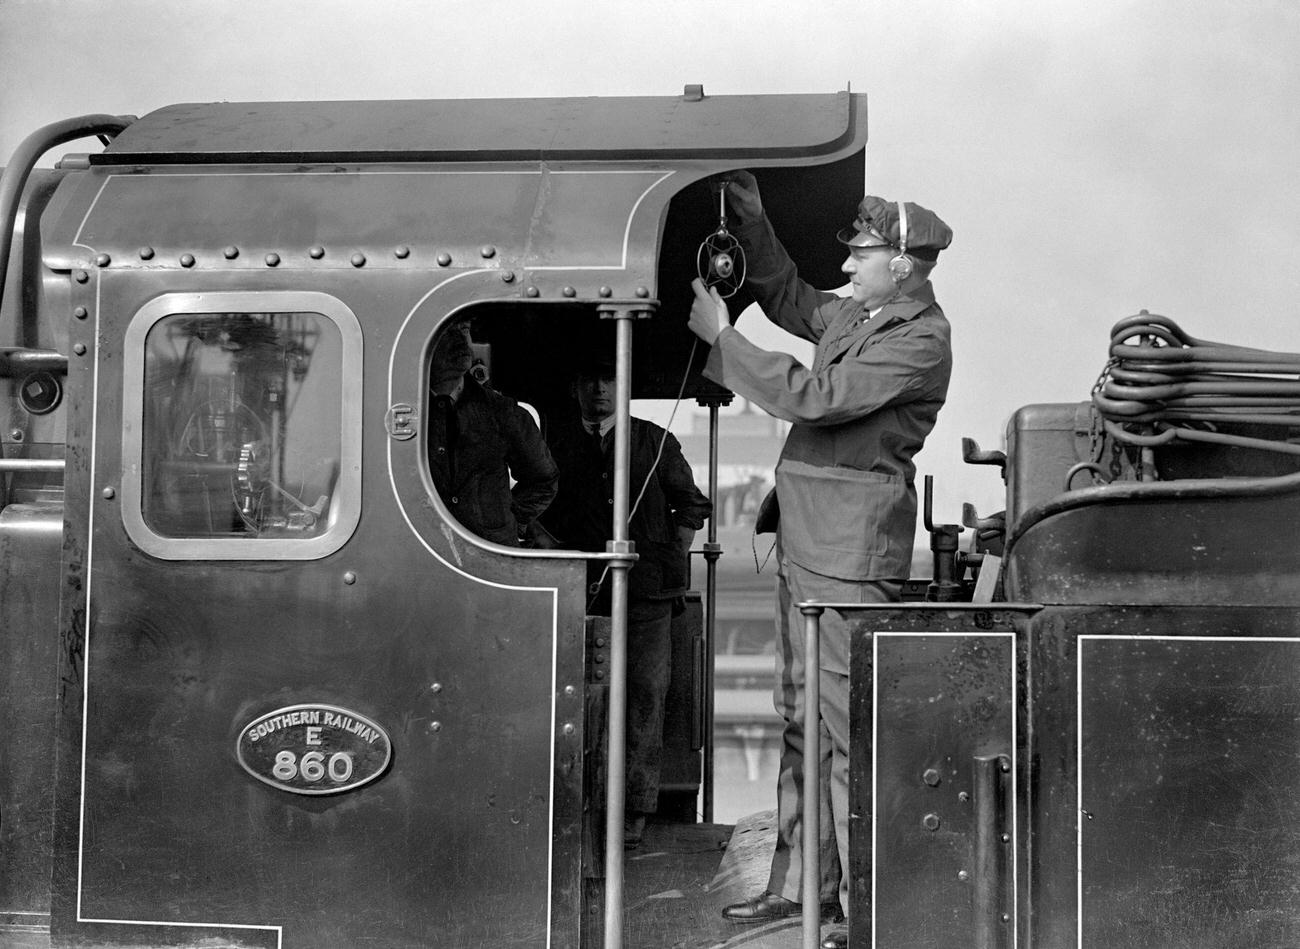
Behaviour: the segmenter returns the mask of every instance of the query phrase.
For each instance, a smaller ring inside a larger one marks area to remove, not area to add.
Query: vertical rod
[[[607,766],[605,863],[606,891],[604,922],[604,949],[621,949],[623,932],[624,876],[623,870],[626,769],[625,755],[628,576],[630,559],[611,561],[611,630],[608,757]],[[616,321],[616,401],[614,437],[614,495],[611,552],[629,553],[628,522],[630,502],[630,385],[633,314],[625,309],[608,314]]]
[[[714,699],[716,644],[717,559],[719,551],[717,542],[719,438],[719,407],[715,404],[709,404],[709,450],[708,495],[711,506],[711,513],[708,521],[706,551],[706,591],[704,621],[704,649],[702,791],[702,815],[704,823],[712,823],[714,818]]]
[[[1010,838],[1006,833],[1006,807],[1003,776],[1010,767],[1009,760],[1001,755],[974,757],[974,827],[972,908],[973,912],[973,946],[977,949],[1003,949],[1011,944],[1012,929],[1009,914],[1005,913],[1007,881],[1006,858]]]
[[[801,610],[805,616],[803,676],[804,680],[803,756],[802,845],[802,949],[817,949],[820,945],[820,832],[819,821],[821,798],[820,783],[820,616],[823,610],[819,607],[802,606]]]

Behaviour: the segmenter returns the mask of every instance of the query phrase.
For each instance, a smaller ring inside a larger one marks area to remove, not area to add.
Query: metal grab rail
[[[124,115],[91,114],[61,121],[42,127],[28,136],[20,143],[0,176],[0,303],[3,302],[9,259],[20,200],[27,180],[36,163],[45,152],[58,145],[93,135],[116,135],[136,120],[136,116]]]
[[[65,459],[59,459],[4,458],[0,458],[0,473],[62,473],[65,469]]]
[[[718,500],[718,445],[719,405],[709,404],[709,478],[708,493],[711,509],[704,548],[706,567],[706,582],[703,631],[703,681],[701,789],[702,818],[705,823],[712,823],[714,816],[714,774],[715,744],[714,740],[716,640],[717,610],[717,563],[722,554],[717,534]]]
[[[62,374],[67,372],[68,356],[56,351],[17,347],[0,347],[0,377],[15,377],[29,373],[44,371]]]
[[[623,942],[623,921],[625,898],[623,863],[626,774],[626,685],[628,574],[634,559],[628,532],[629,511],[631,506],[630,465],[630,409],[632,342],[632,321],[647,309],[644,304],[635,309],[618,306],[600,307],[601,317],[615,320],[616,338],[616,381],[615,394],[613,536],[606,550],[620,559],[611,560],[611,628],[605,840],[606,888],[604,910],[604,949],[621,949]]]
[[[820,618],[823,608],[815,605],[798,604],[805,618],[804,641],[803,797],[802,806],[802,949],[819,949],[820,943],[820,728]]]

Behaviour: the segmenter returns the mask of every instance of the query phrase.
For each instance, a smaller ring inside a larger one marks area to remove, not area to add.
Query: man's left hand
[[[692,283],[695,299],[692,304],[688,324],[688,328],[707,344],[712,345],[722,330],[730,326],[729,312],[725,302],[714,288],[706,288],[701,279],[695,278]]]

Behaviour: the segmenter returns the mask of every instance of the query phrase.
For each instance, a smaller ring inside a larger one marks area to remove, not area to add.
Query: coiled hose
[[[1300,445],[1294,439],[1294,429],[1300,429],[1300,355],[1211,342],[1193,338],[1169,318],[1144,312],[1116,323],[1111,332],[1110,357],[1093,391],[1092,400],[1102,418],[1106,432],[1121,443],[1149,447],[1178,441],[1215,443],[1300,455]],[[1224,425],[1245,424],[1279,427],[1276,437],[1250,437],[1220,430]]]

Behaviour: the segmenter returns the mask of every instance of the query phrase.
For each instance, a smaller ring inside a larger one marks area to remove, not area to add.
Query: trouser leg
[[[794,601],[783,565],[778,574],[775,708],[784,720],[777,792],[777,838],[768,885],[770,891],[793,901],[802,901],[802,820],[804,736],[803,728],[804,696],[803,617],[793,606]],[[839,862],[828,791],[831,774],[831,743],[823,733],[820,745],[819,775],[822,788],[819,823],[820,864],[822,872],[821,902],[834,901],[839,890]]]
[[[822,770],[825,793],[823,799],[829,798],[829,805],[833,820],[835,853],[834,859],[839,869],[837,892],[831,899],[838,899],[842,911],[848,916],[849,862],[848,798],[849,794],[849,675],[822,669],[820,676],[821,713],[823,741],[828,747],[829,767]],[[823,871],[823,881],[829,876]]]
[[[898,581],[845,581],[814,574],[788,562],[782,562],[778,584],[779,618],[776,707],[786,720],[778,785],[778,839],[768,888],[789,899],[800,900],[802,881],[802,774],[804,747],[802,726],[804,661],[803,648],[804,617],[793,604],[808,601],[837,602],[897,602],[902,589]],[[849,689],[848,660],[850,633],[854,620],[832,610],[821,615],[820,698],[819,718],[821,794],[819,828],[822,903],[838,900],[847,914],[848,880]]]
[[[662,758],[665,703],[671,672],[671,601],[638,599],[629,602],[628,621],[626,736],[626,788],[625,807],[628,812],[652,813],[656,811]]]

